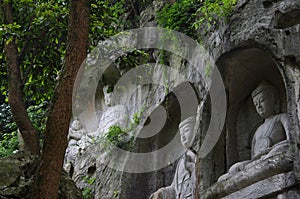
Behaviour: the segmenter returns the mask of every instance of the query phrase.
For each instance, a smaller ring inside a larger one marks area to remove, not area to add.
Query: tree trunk
[[[9,94],[8,98],[13,117],[18,127],[24,141],[24,149],[30,152],[31,154],[38,155],[40,151],[39,143],[38,134],[28,116],[23,98],[22,84],[20,68],[18,53],[17,47],[15,41],[15,39],[12,35],[11,38],[6,41],[5,50],[4,49],[7,63],[7,67],[9,83]],[[0,2],[2,6],[3,11],[4,23],[9,24],[13,24],[12,5],[8,2],[4,2],[1,0]]]
[[[72,109],[72,92],[76,76],[81,64],[86,57],[87,50],[88,36],[89,18],[90,4],[89,0],[70,0],[70,11],[69,18],[68,37],[66,53],[63,65],[62,72],[60,76],[59,81],[54,93],[54,97],[51,105],[46,126],[44,147],[43,147],[41,164],[39,168],[35,182],[33,199],[52,199],[57,198],[65,151],[67,146],[67,138]]]

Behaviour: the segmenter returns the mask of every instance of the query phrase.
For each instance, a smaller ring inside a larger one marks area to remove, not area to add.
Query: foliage
[[[114,125],[110,127],[108,131],[105,135],[106,140],[107,140],[113,144],[117,146],[120,146],[121,145],[123,140],[124,140],[124,136],[128,135],[127,134],[126,132],[122,130],[119,126],[115,125]]]
[[[133,114],[133,121],[134,125],[139,125],[140,121],[141,113],[139,112],[137,112]]]
[[[82,191],[83,198],[86,199],[92,199],[93,197],[93,195],[92,191],[93,193],[91,186],[93,186],[95,184],[96,180],[96,178],[94,177],[85,176],[83,179],[89,186],[85,187]]]
[[[3,138],[3,134],[10,133],[17,130],[17,127],[13,120],[13,117],[9,107],[8,103],[4,103],[0,105],[0,140],[4,139]]]
[[[19,54],[20,68],[22,74],[23,90],[27,99],[34,100],[36,104],[40,104],[42,101],[49,100],[51,98],[59,71],[61,67],[61,60],[65,52],[65,48],[67,28],[67,15],[68,17],[67,1],[63,0],[53,1],[55,0],[45,1],[39,0],[35,1],[31,0],[24,0],[20,1],[14,1],[12,2],[14,18],[14,24],[0,24],[0,36],[7,41],[10,41],[15,36]],[[3,95],[7,95],[6,66],[6,62],[1,62],[1,86],[0,90]],[[1,57],[4,58],[3,51],[3,46],[1,46]]]
[[[67,38],[68,20],[69,9],[68,8],[68,0],[51,0],[47,1],[41,0],[23,0],[19,1],[11,0],[13,8],[13,17],[14,23],[10,24],[0,23],[0,30],[0,98],[1,109],[0,119],[1,117],[0,141],[2,133],[9,133],[15,131],[17,128],[8,107],[8,92],[7,65],[5,61],[4,48],[4,43],[16,38],[16,44],[18,49],[22,83],[22,87],[25,102],[29,116],[39,133],[43,132],[45,128],[46,110],[52,97],[53,93],[62,65],[62,61],[65,55]],[[115,3],[109,1],[93,0],[90,18],[90,45],[96,46],[99,41],[115,34],[120,31],[123,20],[121,16],[128,8],[123,0]]]
[[[62,65],[62,61],[65,54],[68,24],[68,0],[51,0],[47,1],[41,0],[23,0],[21,1],[12,1],[14,12],[14,24],[7,24],[1,23],[0,28],[0,38],[3,38],[2,42],[10,41],[13,37],[12,36],[16,37],[16,42],[19,53],[23,85],[23,90],[25,95],[25,99],[29,99],[34,100],[37,105],[46,100],[48,101],[51,99],[60,71]],[[115,34],[121,30],[124,21],[122,17],[127,9],[124,0],[112,4],[110,1],[95,0],[91,5],[90,24],[89,39],[90,37],[90,46],[96,46],[100,40],[103,40]],[[8,86],[6,66],[3,45],[0,45],[0,78],[0,89],[2,95],[7,95]]]
[[[232,13],[233,7],[236,3],[236,0],[179,0],[172,4],[166,4],[158,14],[158,19],[157,17],[158,22],[162,27],[170,29],[179,31],[193,38],[197,37],[195,29],[197,30],[202,23],[207,22],[208,26],[215,25],[222,19],[226,19]]]
[[[114,190],[113,194],[113,198],[117,198],[119,194],[120,191],[118,190]]]
[[[40,140],[42,141],[44,137],[43,131],[44,133],[46,126],[47,112],[49,105],[49,104],[46,100],[38,105],[32,105],[27,108],[27,112],[35,128],[38,132],[40,136]]]
[[[17,127],[13,119],[10,109],[9,105],[6,103],[4,103],[0,105],[0,128],[1,126],[0,133],[0,157],[3,157],[11,155],[14,151],[18,149],[18,142]],[[41,141],[42,141],[43,137],[43,133],[45,129],[46,118],[47,108],[49,104],[50,103],[44,102],[38,105],[32,105],[27,108],[27,111],[30,118],[34,126],[38,131],[39,132]]]
[[[2,139],[0,141],[0,157],[5,157],[11,155],[14,151],[18,149],[18,143],[19,145],[17,131],[15,131],[11,133],[5,133],[2,135]]]
[[[193,25],[197,30],[201,24],[205,22],[207,22],[208,27],[209,26],[214,25],[214,26],[218,24],[218,22],[222,19],[227,19],[228,16],[230,16],[237,1],[238,0],[206,0],[203,5],[197,10],[198,14],[200,12],[201,19],[195,21]]]
[[[119,68],[121,70],[125,69],[125,71],[138,66],[141,65],[146,64],[148,59],[149,59],[149,54],[143,50],[141,50],[135,49],[134,51],[127,53],[124,55],[120,57],[115,61]]]
[[[37,104],[45,100],[50,100],[62,65],[62,60],[65,54],[67,34],[68,4],[68,0],[52,0],[48,1],[38,0],[36,2],[32,0],[24,0],[20,1],[13,1],[14,15],[14,24],[0,24],[0,37],[8,41],[15,35],[17,38],[17,44],[20,55],[20,62],[24,85],[23,89],[27,99],[35,100]],[[98,42],[107,38],[117,33],[122,30],[122,24],[126,22],[123,16],[128,9],[124,0],[118,1],[113,4],[109,1],[94,0],[91,5],[90,24],[89,39],[91,48],[97,46]],[[0,49],[1,67],[0,71],[1,81],[1,85],[0,90],[3,95],[7,95],[7,81],[2,81],[6,79],[6,65],[4,61],[3,48],[1,44]],[[130,58],[126,63],[132,63]]]
[[[158,24],[163,27],[165,28],[179,31],[189,36],[194,37],[194,28],[190,25],[195,22],[195,18],[196,8],[197,8],[199,4],[197,0],[179,0],[172,4],[169,4],[169,3],[164,6],[161,11],[159,11],[157,16]]]
[[[139,124],[140,124],[141,118],[141,114],[143,113],[144,109],[143,107],[140,111],[133,114],[133,118],[131,119],[130,123],[127,128],[122,129],[120,126],[116,125],[110,126],[108,132],[103,135],[98,141],[102,142],[105,145],[110,145],[112,144],[118,147],[120,147],[124,149],[125,150],[131,150],[133,147],[133,142],[134,136],[130,135],[130,132],[134,131]],[[96,139],[95,144],[97,141]],[[108,141],[109,143],[106,142]]]
[[[82,194],[84,199],[92,199],[93,198],[92,193],[92,189],[88,187],[87,187],[82,190]]]
[[[124,22],[124,18],[120,17],[125,14],[126,8],[125,2],[124,0],[118,1],[112,5],[110,1],[106,1],[96,0],[91,4],[90,25],[90,29],[89,34],[90,42],[93,47],[97,46],[98,42],[116,34],[117,33],[121,30],[122,30],[122,25]]]
[[[112,1],[94,0],[91,5],[90,24],[90,30],[89,35],[91,47],[97,46],[98,42],[103,40],[118,33],[123,30],[128,29],[137,28],[139,23],[139,18],[138,14],[142,11],[151,0],[126,0]]]

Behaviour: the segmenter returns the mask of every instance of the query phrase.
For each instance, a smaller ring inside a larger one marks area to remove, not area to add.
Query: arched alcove
[[[205,190],[217,181],[218,177],[227,172],[230,167],[235,163],[251,159],[251,146],[253,135],[260,124],[264,121],[256,112],[251,96],[251,92],[263,81],[268,81],[275,87],[278,93],[280,103],[279,112],[286,112],[287,102],[285,85],[281,74],[278,69],[278,65],[274,60],[270,53],[257,48],[239,48],[231,51],[221,56],[216,63],[223,78],[227,96],[227,111],[225,124],[223,128],[222,134],[217,144],[212,152],[207,157],[203,159],[200,168],[200,174],[202,179],[200,179],[200,189]],[[208,99],[204,110],[203,121],[209,121],[210,115],[210,104]],[[201,127],[205,133],[205,124]]]
[[[217,63],[218,68],[221,72],[227,92],[228,102],[228,106],[227,117],[225,126],[226,140],[226,171],[233,164],[236,162],[246,160],[251,158],[250,154],[251,152],[251,141],[256,129],[262,122],[262,120],[256,112],[251,97],[251,93],[257,86],[257,85],[263,81],[268,81],[275,87],[278,93],[280,104],[279,112],[286,112],[286,95],[285,88],[282,76],[279,71],[276,63],[270,54],[258,48],[246,48],[242,49],[237,49],[221,56]]]

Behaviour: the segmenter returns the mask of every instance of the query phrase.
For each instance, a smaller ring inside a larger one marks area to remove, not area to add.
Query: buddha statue
[[[105,105],[108,107],[102,115],[100,119],[97,132],[106,133],[107,133],[110,127],[116,125],[122,128],[126,128],[128,124],[128,111],[126,106],[124,105],[118,105],[112,106],[112,92],[108,92],[110,87],[106,86],[103,88],[104,96]]]
[[[70,172],[71,167],[74,166],[76,159],[80,153],[80,140],[86,133],[85,129],[82,127],[78,119],[76,118],[75,117],[73,121],[71,124],[69,129],[68,140],[68,145],[65,156],[65,162],[64,167],[66,171]]]
[[[252,140],[251,153],[251,160],[242,161],[235,164],[229,169],[228,173],[221,176],[218,180],[219,181],[225,180],[232,176],[236,173],[252,166],[258,162],[283,152],[287,149],[289,145],[288,122],[287,113],[278,114],[279,104],[277,93],[275,89],[269,82],[263,81],[251,94],[253,101],[253,103],[259,116],[263,118],[264,122],[258,127],[254,135]]]
[[[194,190],[196,181],[195,172],[196,153],[191,149],[193,137],[193,133],[195,124],[195,117],[193,116],[182,121],[179,125],[179,129],[181,138],[181,142],[184,147],[186,151],[179,161],[176,169],[173,181],[171,185],[166,187],[162,187],[152,194],[149,199],[190,199],[194,198]]]
[[[104,100],[106,107],[100,118],[97,130],[92,132],[89,132],[83,136],[82,137],[78,142],[78,144],[80,147],[80,151],[82,152],[86,150],[89,146],[95,143],[99,140],[100,140],[103,135],[108,132],[110,127],[115,125],[120,127],[121,128],[126,128],[128,124],[128,114],[127,107],[124,105],[118,105],[112,106],[112,94],[113,93],[109,92],[109,87],[105,86],[103,89],[104,96]]]

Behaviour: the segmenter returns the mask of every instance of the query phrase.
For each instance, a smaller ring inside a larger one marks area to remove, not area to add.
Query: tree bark
[[[41,164],[36,177],[33,198],[36,199],[52,199],[57,198],[63,163],[65,151],[67,146],[67,138],[72,109],[72,95],[73,87],[77,73],[82,63],[86,57],[87,49],[89,20],[90,4],[89,0],[70,0],[70,10],[69,19],[68,36],[66,54],[63,65],[62,72],[60,76],[59,81],[54,93],[54,97],[51,105],[46,125],[44,146],[43,147]]]
[[[9,89],[9,96],[8,94],[9,103],[14,120],[18,127],[24,141],[24,149],[30,152],[31,154],[38,155],[40,151],[39,141],[38,134],[33,125],[26,111],[25,103],[23,99],[24,95],[22,89],[22,84],[19,59],[17,47],[15,41],[15,39],[12,35],[11,38],[7,40],[5,46],[4,51],[7,63],[7,67],[9,84],[8,83]],[[6,24],[13,24],[13,16],[12,7],[9,2],[4,2],[1,0],[0,3],[2,5],[4,22]]]

